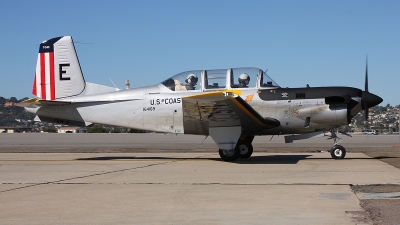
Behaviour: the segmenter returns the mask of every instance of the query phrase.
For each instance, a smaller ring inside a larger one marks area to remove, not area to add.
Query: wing
[[[190,96],[182,98],[184,128],[185,134],[200,134],[209,135],[209,127],[227,127],[242,126],[242,133],[252,133],[263,130],[274,128],[280,125],[280,121],[270,118],[264,118],[239,96],[242,93],[238,90],[228,90],[223,91],[204,93]]]

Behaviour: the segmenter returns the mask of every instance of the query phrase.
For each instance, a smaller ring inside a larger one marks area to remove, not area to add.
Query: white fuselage
[[[168,92],[163,85],[156,85],[143,88],[124,90],[110,93],[62,99],[65,101],[72,101],[70,105],[44,107],[38,108],[26,108],[30,112],[35,113],[40,116],[61,119],[112,125],[144,130],[159,132],[174,133],[185,133],[183,121],[182,98],[199,93],[201,91],[181,92]],[[346,115],[347,111],[346,107],[331,109],[325,102],[323,98],[319,99],[283,100],[266,101],[259,98],[256,88],[249,88],[245,89],[241,89],[242,94],[241,98],[245,99],[248,104],[263,117],[275,118],[280,121],[281,126],[257,133],[261,135],[300,133],[314,132],[316,130],[325,130],[347,124]],[[312,120],[305,127],[305,122],[309,116]]]

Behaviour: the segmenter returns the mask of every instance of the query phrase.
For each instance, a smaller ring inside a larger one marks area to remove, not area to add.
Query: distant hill
[[[35,116],[32,114],[25,112],[24,108],[13,106],[14,103],[27,99],[28,98],[25,98],[18,100],[14,97],[12,97],[9,99],[2,97],[0,97],[0,126],[5,127],[3,126],[12,127],[25,127],[30,119],[32,121]]]

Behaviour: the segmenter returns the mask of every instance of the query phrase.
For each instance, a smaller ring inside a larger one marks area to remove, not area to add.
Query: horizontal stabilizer
[[[74,104],[100,104],[113,103],[120,102],[138,100],[142,100],[137,98],[133,99],[117,99],[103,98],[99,98],[95,100],[93,98],[79,99],[75,99],[72,101],[56,101],[40,100],[35,98],[31,98],[15,104],[15,106],[22,107],[32,108],[45,107],[62,106]]]
[[[22,107],[35,108],[43,106],[58,106],[67,105],[71,104],[71,102],[59,101],[52,101],[40,100],[35,98],[31,98],[15,104],[15,106]]]

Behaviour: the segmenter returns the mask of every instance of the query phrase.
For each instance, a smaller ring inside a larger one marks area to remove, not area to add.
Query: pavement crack
[[[3,193],[19,190],[28,188],[42,185],[55,184],[62,184],[66,182],[67,181],[71,181],[79,179],[87,178],[91,177],[104,175],[128,171],[145,168],[155,166],[168,164],[180,161],[183,161],[184,159],[180,160],[175,160],[164,162],[157,163],[153,163],[148,165],[135,167],[131,168],[116,170],[98,173],[96,173],[88,175],[75,177],[64,179],[53,181],[43,182],[37,183],[33,183],[25,186],[13,188],[5,190],[0,191],[0,194]],[[0,183],[1,184],[18,184],[16,183]]]

